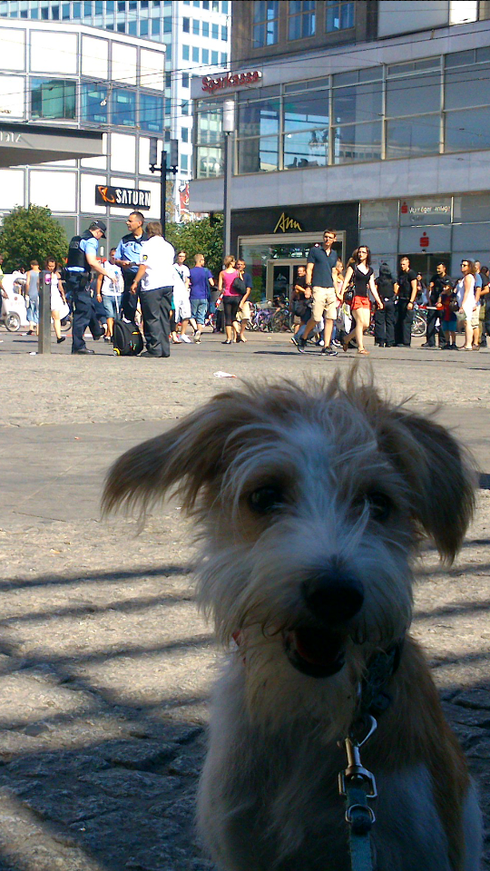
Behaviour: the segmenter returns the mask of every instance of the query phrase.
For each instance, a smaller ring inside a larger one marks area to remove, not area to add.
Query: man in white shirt
[[[149,357],[170,357],[169,335],[170,331],[170,316],[174,278],[173,258],[175,252],[173,246],[164,239],[161,222],[148,222],[146,229],[148,240],[142,243],[142,262],[131,286],[131,293],[137,294],[139,285],[140,300],[144,324],[144,332],[147,350],[141,355]]]
[[[112,340],[114,320],[120,317],[121,303],[121,299],[124,288],[124,282],[121,268],[115,262],[115,255],[116,249],[112,248],[109,254],[109,260],[104,263],[104,267],[107,273],[113,277],[110,278],[99,273],[97,279],[96,290],[97,302],[103,304],[107,320],[107,331],[104,340],[108,341]]]

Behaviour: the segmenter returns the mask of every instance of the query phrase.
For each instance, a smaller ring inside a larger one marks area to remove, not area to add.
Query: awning
[[[25,124],[5,123],[0,120],[0,168],[5,168],[21,165],[28,165],[61,160],[99,156],[104,154],[105,150],[102,132],[47,126],[39,124]]]

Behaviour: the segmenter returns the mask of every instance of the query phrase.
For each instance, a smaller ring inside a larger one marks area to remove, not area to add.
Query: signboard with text
[[[95,204],[127,209],[128,207],[133,209],[142,210],[149,210],[151,205],[151,191],[101,185],[96,185],[95,190]]]

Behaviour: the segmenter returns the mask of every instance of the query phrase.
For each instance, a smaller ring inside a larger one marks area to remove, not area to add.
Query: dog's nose
[[[339,560],[332,560],[330,566],[313,575],[303,583],[303,596],[310,611],[318,618],[331,625],[343,624],[355,616],[362,607],[364,600],[364,589],[360,580],[347,570]]]

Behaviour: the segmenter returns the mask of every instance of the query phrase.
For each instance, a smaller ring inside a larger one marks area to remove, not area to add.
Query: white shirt
[[[174,281],[174,276],[173,263],[175,252],[173,246],[160,236],[154,236],[142,243],[142,262],[147,267],[141,282],[141,291],[147,291],[162,287],[173,287]]]
[[[112,264],[108,261],[104,261],[104,269],[113,277],[110,279],[106,276],[104,276],[102,284],[102,295],[113,297],[122,294],[124,287],[124,282],[121,268],[116,264]]]
[[[185,264],[175,263],[174,265],[177,272],[184,284],[188,287],[190,279],[190,270]]]

